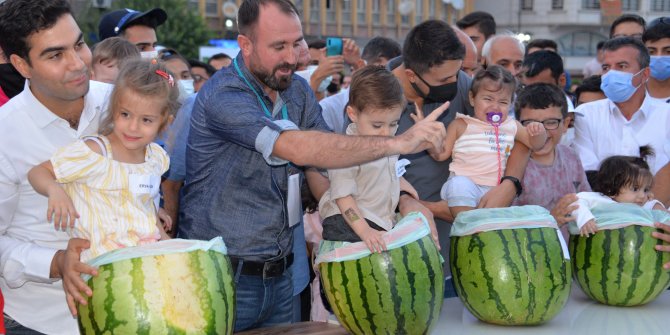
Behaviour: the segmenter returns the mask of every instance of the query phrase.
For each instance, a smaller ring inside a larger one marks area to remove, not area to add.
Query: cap
[[[100,41],[110,37],[118,36],[125,28],[142,19],[142,24],[154,28],[164,23],[167,19],[167,14],[162,8],[156,8],[143,12],[138,11],[126,8],[126,9],[115,10],[104,15],[100,21],[98,29]]]

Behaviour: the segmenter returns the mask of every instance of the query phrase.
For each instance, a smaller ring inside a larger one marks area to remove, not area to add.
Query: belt
[[[284,258],[265,262],[259,262],[247,261],[237,257],[230,256],[233,271],[237,271],[239,263],[242,262],[241,273],[242,275],[257,276],[262,276],[265,278],[277,277],[282,275],[286,269],[290,267],[293,262],[293,252]]]

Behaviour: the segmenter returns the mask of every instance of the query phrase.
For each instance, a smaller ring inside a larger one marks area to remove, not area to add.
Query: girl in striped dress
[[[127,62],[120,73],[111,96],[107,115],[101,125],[99,136],[85,137],[58,150],[51,159],[33,168],[28,175],[29,181],[37,192],[48,197],[47,221],[52,222],[57,230],[67,230],[71,236],[89,240],[91,247],[82,253],[81,260],[85,261],[104,253],[120,248],[145,244],[168,238],[164,231],[172,224],[167,220],[166,228],[160,224],[158,218],[158,205],[160,177],[169,167],[169,159],[165,151],[152,141],[163,131],[178,108],[177,99],[179,93],[173,78],[164,65],[145,60]]]

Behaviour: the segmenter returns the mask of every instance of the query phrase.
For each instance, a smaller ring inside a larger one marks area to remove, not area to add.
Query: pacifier
[[[502,113],[500,112],[489,112],[485,115],[487,116],[487,121],[493,125],[499,125],[502,121]]]

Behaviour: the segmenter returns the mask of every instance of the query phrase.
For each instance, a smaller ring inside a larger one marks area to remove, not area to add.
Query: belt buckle
[[[278,277],[279,276],[283,273],[284,269],[284,264],[285,258],[282,259],[273,261],[271,261],[265,262],[263,268],[263,277],[266,278]]]

